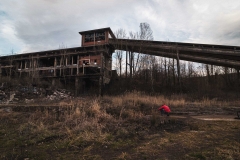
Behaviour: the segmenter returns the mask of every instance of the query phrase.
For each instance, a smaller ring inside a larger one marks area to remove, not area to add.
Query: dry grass
[[[170,106],[173,112],[181,111],[187,109],[197,112],[205,107],[210,108],[214,111],[222,107],[227,108],[233,104],[239,104],[239,101],[234,102],[220,101],[216,99],[211,100],[206,98],[201,101],[194,101],[188,102],[183,95],[173,95],[169,97],[161,96],[150,96],[140,92],[133,92],[118,96],[105,96],[101,99],[97,98],[80,98],[65,102],[59,102],[57,107],[49,109],[49,107],[32,113],[5,113],[1,110],[0,133],[0,151],[2,152],[1,159],[19,159],[23,158],[38,159],[52,159],[50,155],[54,155],[54,159],[156,159],[160,156],[164,159],[234,159],[240,158],[240,139],[238,139],[240,131],[240,125],[236,122],[206,122],[187,119],[167,119],[160,117],[157,110],[160,105],[164,103]],[[29,150],[25,153],[21,150]]]
[[[117,107],[121,108],[120,116],[122,116],[123,111],[127,108],[129,109],[130,108],[134,109],[134,113],[135,111],[140,109],[141,112],[139,116],[139,117],[143,117],[142,116],[141,114],[149,115],[147,114],[154,114],[158,108],[159,107],[163,104],[166,104],[170,106],[179,107],[183,107],[186,103],[185,99],[182,97],[178,96],[166,97],[161,95],[157,96],[153,96],[147,95],[141,92],[130,92],[132,93],[127,93],[123,95],[119,96],[105,96],[104,95],[103,100],[107,100],[105,101],[112,103],[113,106],[110,107]],[[132,114],[134,118],[134,115],[136,118],[136,114]]]

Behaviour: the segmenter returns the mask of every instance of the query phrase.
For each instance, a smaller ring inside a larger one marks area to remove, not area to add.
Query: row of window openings
[[[21,66],[19,66],[19,68],[20,70],[23,66],[26,70],[27,69],[31,66],[29,65],[31,64],[27,63]],[[89,63],[90,65],[89,60],[83,60],[83,65],[89,65]],[[94,63],[94,65],[97,65],[97,60],[95,58]]]
[[[90,61],[89,63],[90,60],[83,60],[83,65],[90,65]],[[94,62],[94,65],[97,65],[97,60],[95,58]]]

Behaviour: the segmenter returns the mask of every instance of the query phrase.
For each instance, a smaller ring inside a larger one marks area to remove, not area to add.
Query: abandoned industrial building
[[[60,48],[62,49],[44,51],[31,53],[19,54],[8,56],[4,56],[0,58],[0,76],[13,78],[18,77],[30,77],[34,80],[47,79],[51,81],[53,86],[57,80],[63,81],[64,80],[71,81],[75,81],[76,94],[80,92],[87,87],[96,86],[101,86],[109,83],[111,77],[112,61],[111,63],[112,54],[114,50],[108,45],[109,38],[115,38],[115,37],[110,28],[105,28],[101,29],[93,30],[78,33],[82,35],[82,47],[70,48]],[[99,87],[99,91],[101,92],[101,87]]]
[[[135,52],[164,57],[173,58],[177,60],[178,73],[179,71],[180,73],[179,60],[184,60],[227,67],[234,68],[239,72],[240,66],[240,46],[229,46],[205,44],[187,43],[141,40],[117,39],[109,27],[105,28],[79,32],[82,37],[82,46],[73,48],[61,48],[56,50],[52,50],[29,53],[10,55],[0,57],[0,79],[3,77],[14,78],[31,77],[32,82],[44,80],[50,81],[53,86],[58,82],[63,82],[66,84],[70,83],[73,84],[76,95],[90,89],[95,90],[95,93],[102,93],[103,86],[109,83],[114,72],[112,70],[112,55],[116,49],[131,52]]]

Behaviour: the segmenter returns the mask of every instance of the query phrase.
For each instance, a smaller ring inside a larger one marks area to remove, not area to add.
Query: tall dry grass
[[[27,134],[31,133],[31,135],[36,137],[40,134],[45,137],[56,135],[61,135],[67,137],[71,139],[72,143],[82,139],[87,140],[96,140],[96,136],[100,140],[104,139],[108,135],[102,131],[106,129],[109,122],[113,123],[115,120],[112,115],[108,114],[104,109],[100,103],[98,98],[89,101],[89,98],[86,102],[85,98],[81,100],[77,99],[69,103],[59,102],[59,108],[54,109],[50,111],[49,110],[45,110],[41,112],[37,111],[33,113],[26,119],[26,123],[21,124],[18,130],[20,134]]]
[[[188,149],[192,149],[196,141],[201,142],[199,136],[194,134],[200,134],[204,131],[210,130],[217,127],[224,129],[221,125],[203,125],[203,122],[199,123],[189,120],[185,123],[183,120],[175,121],[174,118],[167,122],[167,125],[161,122],[166,118],[161,117],[157,109],[164,103],[170,106],[173,112],[177,111],[182,112],[186,109],[191,108],[191,112],[198,112],[205,111],[204,106],[208,111],[210,107],[224,107],[239,104],[239,101],[230,102],[226,101],[220,101],[217,99],[202,98],[202,100],[191,101],[187,100],[186,95],[173,95],[169,96],[157,95],[153,96],[140,92],[129,92],[119,96],[105,96],[101,98],[92,97],[71,99],[73,100],[59,102],[57,107],[53,108],[49,105],[46,107],[38,106],[35,112],[23,113],[24,116],[20,116],[17,120],[21,120],[21,123],[17,123],[17,129],[19,140],[13,144],[33,146],[43,146],[46,150],[51,149],[55,149],[61,152],[63,150],[70,151],[74,150],[81,151],[82,154],[96,154],[96,150],[100,150],[105,153],[105,149],[99,149],[106,146],[110,151],[117,152],[122,151],[114,158],[123,159],[136,158],[127,149],[134,147],[141,152],[146,151],[152,155],[158,153],[159,151],[155,144],[164,146],[166,152],[170,149],[165,147],[166,144],[179,144],[179,140]],[[186,138],[180,139],[185,135],[194,135],[198,138],[194,138],[187,144]],[[11,120],[7,117],[10,113],[6,113],[0,117],[3,122],[6,119]],[[225,127],[233,128],[232,131],[237,131],[238,126],[222,125]],[[10,122],[16,124],[15,115]],[[213,112],[219,112],[219,110],[212,109]],[[221,147],[218,151],[224,153]],[[211,137],[217,137],[211,133]],[[209,139],[208,136],[202,139]],[[216,130],[216,134],[220,133]],[[148,144],[152,141],[152,145]],[[155,139],[152,136],[156,135]],[[224,135],[224,137],[229,137]]]
[[[227,106],[229,102],[223,101],[219,101],[216,99],[211,99],[205,98],[201,101],[187,101],[184,95],[173,95],[168,97],[163,95],[153,96],[140,92],[135,91],[133,92],[128,92],[119,96],[105,96],[101,98],[80,98],[65,102],[59,102],[59,107],[50,111],[48,110],[34,112],[27,118],[27,122],[22,124],[19,128],[19,133],[23,134],[32,133],[32,136],[40,134],[44,137],[54,135],[63,135],[72,140],[72,146],[76,142],[83,139],[89,140],[98,138],[99,142],[109,137],[110,131],[114,132],[119,129],[119,124],[122,124],[127,121],[134,121],[141,122],[150,119],[152,121],[156,120],[158,112],[157,110],[160,105],[166,104],[175,109],[178,108],[184,108],[190,104],[194,104],[201,107],[210,106]],[[150,116],[152,116],[152,118],[145,118]]]
[[[112,102],[115,106],[122,106],[127,104],[128,105],[134,106],[138,107],[141,104],[145,104],[145,105],[150,107],[153,106],[159,106],[163,104],[166,104],[170,106],[184,106],[186,103],[185,99],[182,97],[177,95],[168,97],[161,95],[157,96],[153,96],[145,94],[146,93],[140,92],[135,91],[133,92],[128,92],[120,96],[104,96],[104,99],[108,99],[107,100]]]

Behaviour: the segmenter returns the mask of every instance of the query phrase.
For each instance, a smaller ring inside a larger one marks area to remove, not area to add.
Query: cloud
[[[201,0],[203,1],[189,0],[123,0],[120,1],[116,0],[67,0],[24,0],[20,1],[10,0],[1,0],[0,5],[0,39],[1,45],[8,46],[8,51],[11,46],[19,52],[25,52],[38,51],[52,49],[57,49],[62,44],[71,47],[80,46],[81,37],[77,32],[106,27],[111,27],[114,32],[121,27],[127,31],[138,31],[140,23],[145,22],[149,23],[152,29],[155,40],[203,43],[225,44],[232,45],[239,45],[240,35],[239,29],[240,25],[240,1],[236,0],[219,0],[216,4],[216,0]],[[0,49],[0,55],[7,50]]]
[[[26,45],[23,45],[21,52],[27,52],[40,50],[55,49],[62,43],[70,47],[76,46],[80,46],[80,36],[77,32],[87,30],[98,28],[111,27],[114,29],[118,29],[120,27],[124,27],[128,28],[131,24],[135,24],[135,18],[128,15],[133,15],[132,11],[133,9],[129,6],[135,1],[124,0],[120,3],[115,3],[118,1],[113,1],[103,0],[97,1],[89,0],[91,1],[67,0],[69,1],[60,0],[58,1],[26,0],[21,3],[16,3],[14,6],[11,2],[6,1],[5,7],[0,8],[4,11],[8,13],[14,25],[15,35]]]
[[[228,1],[222,1],[222,0],[217,3],[213,0],[205,1],[207,0],[199,1],[194,1],[192,0],[192,12],[193,12],[191,20],[189,22],[190,30],[188,31],[190,34],[189,40],[194,42],[201,43],[209,43],[227,45],[239,45],[239,39],[240,37],[236,37],[232,40],[229,36],[225,36],[230,32],[236,32],[239,27],[240,21],[240,13],[238,8],[240,7],[240,2],[232,0]]]

